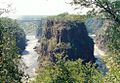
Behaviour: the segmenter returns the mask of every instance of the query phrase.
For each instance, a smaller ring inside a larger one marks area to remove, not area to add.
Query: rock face
[[[109,41],[107,40],[109,40],[107,35],[105,34],[108,33],[108,29],[109,29],[111,23],[113,23],[109,20],[105,20],[101,28],[97,31],[96,31],[95,35],[96,33],[95,42],[96,44],[99,49],[105,52],[108,52],[109,50],[107,45]]]
[[[40,38],[42,36],[43,28],[39,27],[41,28],[37,28],[36,33],[36,38]]]
[[[41,44],[37,51],[42,55],[40,56],[51,56],[50,60],[55,61],[55,54],[59,53],[63,53],[63,58],[66,54],[68,57],[68,59],[76,60],[76,59],[80,58],[84,61],[87,62],[91,61],[89,62],[94,62],[95,60],[95,58],[93,54],[94,50],[94,45],[93,41],[88,35],[85,24],[83,23],[82,23],[75,21],[54,21],[48,20],[45,27],[44,33],[44,37],[42,38],[41,38],[40,42]]]
[[[43,33],[43,29],[45,28],[43,28],[46,22],[46,20],[44,19],[40,19],[42,20],[38,20],[37,23],[36,21],[37,27],[35,34],[37,39],[38,37],[38,39],[42,37]]]

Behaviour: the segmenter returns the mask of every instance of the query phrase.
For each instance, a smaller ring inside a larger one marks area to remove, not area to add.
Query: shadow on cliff
[[[71,60],[75,60],[79,58],[83,60],[85,62],[95,62],[94,51],[94,43],[92,39],[88,36],[88,32],[87,32],[85,24],[83,22],[73,21],[59,21],[51,20],[47,20],[43,34],[43,37],[39,40],[40,44],[39,49],[36,51],[39,51],[40,55],[43,56],[51,56],[51,60],[54,61],[55,59],[55,54],[59,53],[63,53],[63,58],[66,54],[68,56],[67,58]]]

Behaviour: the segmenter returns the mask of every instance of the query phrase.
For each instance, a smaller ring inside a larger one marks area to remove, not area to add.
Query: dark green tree
[[[17,45],[16,33],[18,33],[17,30],[18,32],[19,28],[17,24],[14,20],[6,18],[0,18],[0,83],[20,83],[23,75],[23,73],[19,68],[19,64],[20,66],[19,62],[20,56],[18,50],[19,52]]]
[[[101,72],[95,67],[95,65],[88,63],[84,65],[83,65],[81,60],[79,59],[75,61],[66,60],[68,61],[64,60],[66,59],[61,59],[62,55],[63,54],[56,54],[57,60],[57,62],[55,63],[47,61],[45,61],[42,63],[41,63],[42,65],[39,70],[38,75],[36,78],[36,81],[32,82],[35,83],[102,83],[103,79],[102,81],[102,76],[103,76]]]
[[[88,12],[88,14],[98,15],[96,16],[101,15],[105,17],[103,18],[110,19],[111,21],[111,23],[110,23],[108,28],[103,32],[106,33],[98,36],[104,37],[103,38],[103,42],[105,42],[104,48],[105,46],[107,50],[108,48],[107,55],[109,55],[109,56],[105,58],[105,61],[109,69],[109,71],[106,76],[104,80],[105,83],[119,83],[120,81],[120,69],[119,71],[120,67],[120,0],[72,0],[74,1],[70,3],[76,5],[79,5],[80,7],[91,8]],[[102,33],[101,31],[100,33]],[[99,34],[98,32],[97,34]]]
[[[101,14],[110,19],[111,19],[120,24],[120,1],[118,0],[74,0],[70,3],[73,5],[78,5],[80,7],[86,8],[90,8],[90,11],[89,9],[88,14],[95,15],[101,15]]]

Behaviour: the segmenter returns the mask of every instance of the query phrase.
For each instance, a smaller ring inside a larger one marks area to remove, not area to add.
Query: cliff
[[[110,43],[108,35],[107,36],[108,32],[109,28],[110,30],[110,24],[112,24],[112,22],[108,20],[105,20],[101,28],[97,31],[96,30],[95,36],[96,34],[95,41],[95,42],[98,48],[103,51],[106,52],[110,51],[109,50],[108,45],[109,41]]]
[[[44,33],[42,38],[39,40],[40,44],[39,48],[37,48],[37,52],[42,56],[50,56],[50,60],[55,61],[56,59],[55,60],[55,56],[57,53],[61,53],[63,54],[62,58],[63,58],[67,55],[68,56],[67,59],[74,60],[79,59],[77,58],[81,58],[83,61],[87,62],[91,61],[89,62],[94,62],[95,60],[95,58],[93,54],[94,50],[94,45],[93,41],[88,35],[85,24],[81,22],[75,21],[60,21],[48,20],[45,25]]]

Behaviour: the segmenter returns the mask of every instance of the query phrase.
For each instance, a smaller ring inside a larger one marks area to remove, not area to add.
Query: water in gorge
[[[23,83],[27,83],[25,82],[29,80],[34,80],[34,77],[37,75],[36,72],[35,72],[38,66],[38,62],[37,62],[39,55],[38,53],[37,55],[37,53],[34,48],[34,47],[39,45],[38,40],[35,36],[35,34],[27,34],[26,38],[27,40],[27,45],[25,50],[23,51],[22,56],[22,60],[25,65],[26,69],[25,67],[24,70],[25,75],[28,75],[29,77],[30,78],[26,80],[26,77]],[[98,49],[96,45],[94,47],[94,56],[97,58],[96,63],[97,65],[98,63],[99,68],[103,73],[105,75],[107,71],[106,67],[102,61],[101,60],[103,53],[103,52]]]
[[[36,35],[27,35],[26,37],[27,41],[27,45],[25,50],[23,51],[22,56],[23,63],[25,64],[26,68],[24,70],[25,74],[29,75],[30,78],[34,78],[35,74],[36,76],[35,69],[36,69],[38,65],[37,58],[38,60],[38,56],[37,52],[33,49],[38,43],[38,39],[34,36]]]

